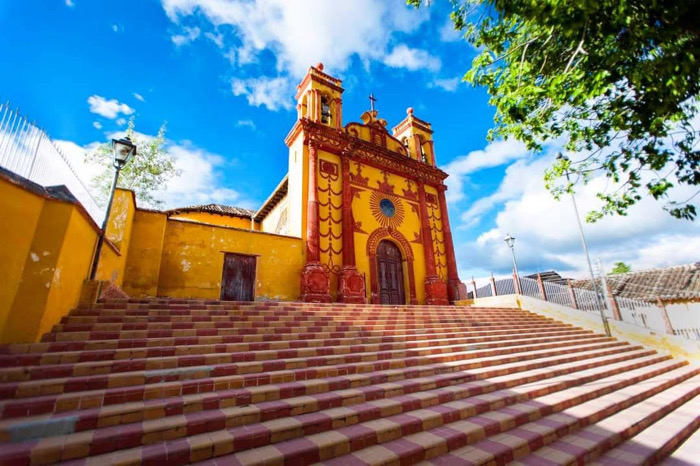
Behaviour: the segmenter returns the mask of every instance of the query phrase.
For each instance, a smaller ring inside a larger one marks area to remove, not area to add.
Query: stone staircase
[[[278,464],[391,465],[424,464],[461,465],[518,463],[532,465],[554,465],[589,462],[597,464],[684,464],[685,458],[697,459],[700,418],[700,369],[650,350],[516,309],[411,306],[329,305],[294,303],[244,303],[174,300],[114,300],[75,310],[38,343],[0,347],[0,465],[47,464],[62,462],[98,464]]]

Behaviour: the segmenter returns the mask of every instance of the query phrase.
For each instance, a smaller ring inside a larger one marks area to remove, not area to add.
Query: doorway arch
[[[394,229],[386,228],[378,228],[371,233],[368,239],[366,251],[369,258],[370,280],[370,302],[374,304],[380,304],[378,268],[377,265],[377,255],[379,244],[382,240],[388,239],[400,250],[402,261],[406,261],[406,269],[401,268],[408,276],[408,302],[411,304],[417,304],[415,285],[415,279],[413,265],[413,252],[410,244],[402,234]],[[405,297],[401,305],[406,303]]]

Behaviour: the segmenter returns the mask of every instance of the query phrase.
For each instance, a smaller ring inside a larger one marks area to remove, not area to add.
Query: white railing
[[[89,188],[80,178],[66,155],[56,146],[45,132],[16,111],[10,108],[9,103],[0,104],[0,167],[12,172],[44,187],[59,185],[65,185],[73,195],[80,202],[95,221],[100,225],[105,213],[91,194]]]
[[[589,312],[600,312],[600,304],[607,318],[619,320],[641,326],[660,333],[670,333],[690,339],[700,340],[700,326],[696,327],[693,322],[689,323],[687,319],[682,319],[672,312],[667,312],[666,308],[643,300],[620,297],[610,295],[607,304],[602,292],[602,283],[597,283],[601,294],[597,299],[594,291],[573,287],[569,281],[567,285],[532,278],[520,277],[519,284],[522,295]],[[495,279],[491,276],[489,284],[477,288],[473,279],[471,286],[471,295],[475,298],[516,294],[515,278]]]

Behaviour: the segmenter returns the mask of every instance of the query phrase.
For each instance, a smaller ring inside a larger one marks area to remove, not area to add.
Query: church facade
[[[386,123],[373,108],[361,116],[362,121],[343,125],[342,82],[326,73],[321,64],[310,68],[296,94],[298,119],[285,140],[289,148],[288,233],[305,239],[306,261],[301,276],[300,298],[305,301],[398,304],[444,304],[460,299],[460,286],[445,196],[447,174],[437,168],[430,124],[416,117],[409,107],[406,118],[389,131]]]
[[[447,174],[437,168],[431,126],[408,109],[405,119],[390,130],[373,108],[362,115],[360,122],[343,123],[342,82],[324,72],[322,64],[310,68],[297,90],[297,119],[285,140],[288,147],[288,173],[257,211],[213,204],[180,208],[162,212],[137,207],[132,192],[118,190],[106,233],[108,247],[102,248],[97,277],[111,282],[133,297],[163,297],[238,300],[300,300],[310,302],[401,304],[445,304],[461,299],[466,294],[458,276],[445,196]]]

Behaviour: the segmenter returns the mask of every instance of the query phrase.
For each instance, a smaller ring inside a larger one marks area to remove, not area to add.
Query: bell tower
[[[305,118],[313,122],[322,124],[342,131],[342,100],[341,96],[344,90],[341,86],[342,81],[323,72],[324,67],[321,62],[314,67],[310,67],[303,81],[298,85],[296,94],[298,119]]]
[[[436,166],[431,124],[415,117],[413,108],[407,108],[407,115],[405,119],[392,129],[393,136],[404,144],[410,157],[415,160],[425,163],[433,167]]]

